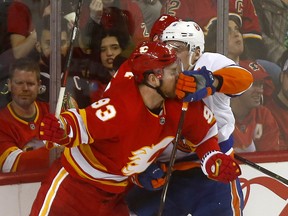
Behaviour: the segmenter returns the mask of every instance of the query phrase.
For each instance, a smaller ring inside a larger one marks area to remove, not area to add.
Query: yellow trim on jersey
[[[79,148],[85,157],[87,161],[91,164],[92,164],[92,166],[103,171],[106,171],[107,173],[107,168],[99,162],[95,156],[94,155],[90,147],[90,145],[82,144],[83,145],[79,145]]]
[[[19,156],[17,156],[11,169],[11,172],[16,172],[18,167],[20,156],[20,154],[17,155]]]
[[[37,121],[39,117],[39,112],[40,114],[39,109],[39,108],[36,102],[34,100],[34,104],[36,109],[36,115],[34,121],[35,123]]]
[[[11,106],[11,104],[10,102],[7,106],[7,107],[9,111],[13,117],[14,118],[18,121],[22,123],[27,125],[29,124],[28,122],[23,120],[16,115],[13,110]],[[39,108],[36,102],[34,100],[34,104],[36,109],[36,116],[33,122],[35,123],[39,117]]]
[[[83,120],[85,127],[88,128],[87,125],[87,118],[85,109],[81,109],[80,108],[79,113]],[[88,130],[87,129],[89,143],[93,143],[94,141],[94,140],[90,134]]]
[[[77,174],[83,178],[89,179],[89,180],[100,183],[105,185],[118,186],[126,187],[128,184],[128,180],[125,180],[121,182],[117,182],[112,180],[113,181],[97,180],[99,179],[92,178],[82,171],[77,163],[74,162],[73,157],[70,152],[71,149],[70,148],[68,149],[69,148],[65,149],[64,154],[66,158],[66,159],[73,168],[77,173]],[[97,171],[101,172],[100,170]]]
[[[67,177],[68,173],[63,167],[62,170],[61,168],[56,176],[55,176],[53,181],[47,193],[41,209],[39,213],[39,216],[41,216],[48,215],[52,204],[58,190],[63,180]]]
[[[13,146],[9,148],[4,151],[4,152],[0,157],[0,167],[2,167],[9,154],[14,151],[20,149],[18,148],[19,147]]]

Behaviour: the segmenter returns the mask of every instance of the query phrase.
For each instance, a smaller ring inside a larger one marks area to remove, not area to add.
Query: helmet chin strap
[[[162,85],[162,80],[160,80],[160,86],[156,87],[155,87],[151,85],[145,81],[142,83],[145,85],[155,90],[156,90],[156,91],[164,100],[168,99],[160,88]]]
[[[196,63],[198,59],[196,60],[194,64],[192,64],[192,59],[193,55],[195,52],[195,50],[191,52],[189,52],[189,65],[188,70],[190,70],[194,69]],[[200,53],[200,57],[202,54],[203,53]]]
[[[196,62],[196,60],[194,64],[192,64],[192,58],[195,51],[195,48],[194,51],[190,52],[189,53],[189,65],[188,70],[192,70],[195,66]]]

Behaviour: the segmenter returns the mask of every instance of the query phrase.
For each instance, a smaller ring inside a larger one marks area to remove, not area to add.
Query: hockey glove
[[[166,168],[165,164],[162,164],[160,165],[156,163],[152,163],[145,171],[139,174],[134,174],[136,175],[131,176],[131,181],[138,186],[142,188],[144,188],[151,191],[160,190],[164,186],[166,178]]]
[[[229,182],[234,180],[241,174],[241,170],[240,167],[234,159],[230,156],[218,151],[211,151],[207,153],[206,153],[202,159],[201,162],[201,167],[204,174],[208,176],[208,178],[225,183],[229,183]]]
[[[39,137],[41,140],[45,140],[53,142],[64,145],[69,143],[69,138],[67,135],[65,130],[63,129],[67,126],[63,118],[63,120],[59,120],[52,114],[47,114],[42,120],[40,126]]]
[[[184,102],[187,102],[198,101],[206,97],[215,93],[216,89],[213,85],[214,79],[213,73],[211,71],[207,70],[205,66],[204,65],[201,69],[193,71],[184,71],[182,75],[180,74],[177,83],[176,90],[176,94],[179,99],[183,99]],[[188,86],[187,81],[183,88],[180,84],[184,81],[181,80],[188,80],[188,77],[192,78],[193,76],[193,82],[191,78],[189,86],[191,87],[188,92],[186,87],[185,89],[184,87]],[[192,91],[191,92],[193,86],[194,90]],[[178,82],[180,83],[178,86]]]

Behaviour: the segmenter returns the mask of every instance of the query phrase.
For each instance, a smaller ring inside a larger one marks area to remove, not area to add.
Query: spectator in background
[[[234,61],[235,63],[239,64],[241,55],[244,51],[244,47],[243,36],[241,32],[242,20],[240,16],[236,14],[229,13],[228,22],[228,42],[227,57],[228,57]],[[205,49],[208,52],[216,52],[216,48],[217,26],[217,19],[214,19],[209,26],[209,27],[205,36],[205,40],[206,44]]]
[[[34,29],[34,25],[36,20],[40,20],[41,16],[39,16],[40,10],[42,5],[40,0],[11,0],[11,2],[6,3],[4,10],[1,3],[1,12],[0,16],[1,18],[0,22],[5,22],[5,24],[2,23],[0,24],[1,28],[1,40],[0,69],[1,89],[5,88],[6,81],[9,75],[8,73],[9,69],[9,64],[11,64],[17,59],[21,57],[25,57],[29,55],[33,56],[35,54],[34,49],[37,37]],[[1,101],[6,101],[1,106],[5,106],[10,99],[5,96],[1,97]]]
[[[49,105],[46,103],[36,101],[40,86],[40,72],[38,63],[26,58],[20,58],[11,66],[9,79],[8,82],[9,91],[11,92],[12,100],[7,106],[0,111],[0,120],[1,124],[0,131],[0,164],[1,172],[31,171],[35,170],[46,169],[49,167],[49,152],[46,148],[43,141],[39,139],[39,127],[43,116],[49,113]]]
[[[8,9],[7,28],[10,37],[10,41],[8,49],[12,49],[13,57],[16,59],[23,57],[26,57],[30,55],[34,55],[34,50],[37,39],[37,35],[35,29],[35,25],[36,27],[38,21],[40,21],[43,15],[45,8],[42,8],[42,4],[41,0],[14,0]],[[49,4],[47,1],[47,8]]]
[[[106,86],[110,81],[114,74],[121,64],[126,58],[121,54],[125,49],[128,45],[130,39],[121,34],[121,32],[117,31],[109,30],[111,31],[103,31],[99,41],[97,50],[100,50],[99,55],[99,61],[91,61],[89,68],[89,73],[91,89],[90,94],[91,92],[91,102],[95,102],[101,98]]]
[[[130,12],[133,18],[133,20],[135,24],[135,30],[132,36],[133,41],[136,45],[137,44],[142,41],[147,40],[149,40],[149,34],[154,23],[160,15],[160,13],[162,5],[159,0],[138,0],[134,1],[128,0],[122,0],[121,3],[121,8]]]
[[[247,67],[248,64],[254,65],[260,68],[263,72],[267,74],[267,77],[264,81],[263,85],[264,90],[263,94],[264,98],[264,102],[271,100],[272,94],[275,87],[272,79],[269,75],[273,72],[268,73],[258,62],[253,59],[248,59],[242,60],[240,57],[244,51],[243,34],[242,36],[241,30],[242,20],[240,16],[236,14],[229,14],[228,29],[228,43],[227,56],[234,61],[238,65]],[[206,51],[211,52],[216,52],[216,44],[217,24],[217,20],[214,20],[209,27],[208,31],[205,37],[206,45]],[[273,62],[267,62],[268,64]]]
[[[131,11],[123,10],[114,6],[117,1],[92,0],[89,6],[90,13],[90,17],[86,21],[82,17],[81,43],[81,47],[82,51],[89,54],[88,58],[92,59],[99,58],[98,41],[99,41],[103,31],[108,31],[110,30],[117,31],[124,36],[130,38],[129,45],[125,53],[125,57],[128,57],[133,49],[134,44],[131,38],[134,33],[135,29],[135,24],[130,12]]]
[[[287,21],[288,13],[288,0],[253,0],[262,30],[262,34],[263,40],[267,53],[265,59],[273,62],[282,67],[288,56],[288,19]]]
[[[51,54],[50,43],[51,38],[50,29],[50,16],[46,14],[42,19],[37,26],[37,30],[38,40],[36,44],[36,48],[39,54],[39,61],[41,73],[41,91],[38,97],[38,99],[42,101],[49,102],[50,70],[49,72],[50,60],[50,52]],[[69,72],[66,85],[65,95],[63,103],[63,108],[65,109],[74,107],[78,107],[82,108],[87,106],[90,104],[89,95],[89,83],[87,79],[83,77],[81,71],[74,70],[69,68]],[[69,37],[68,21],[64,17],[61,21],[61,55],[62,73],[65,68],[66,59],[69,47]]]
[[[266,105],[270,110],[275,118],[278,124],[280,133],[280,150],[288,150],[288,132],[287,125],[286,125],[288,121],[288,60],[286,60],[282,71],[280,75],[280,84],[279,88],[275,91],[275,94],[272,100],[268,103]]]
[[[83,38],[86,43],[90,41],[89,36],[99,32],[99,27],[102,26],[105,30],[113,28],[118,28],[118,31],[123,31],[124,35],[128,33],[131,38],[131,43],[128,48],[131,53],[132,48],[138,43],[149,39],[149,33],[152,26],[155,20],[160,16],[161,4],[159,0],[151,0],[153,1],[141,0],[134,1],[128,0],[123,0],[119,1],[113,0],[109,1],[101,0],[91,0],[89,6],[90,16],[90,20],[86,17],[82,17],[82,26],[88,23],[86,29],[86,33],[83,33]],[[87,4],[84,8],[85,11],[87,11]],[[125,57],[129,57],[129,53],[126,54]]]
[[[231,99],[231,107],[236,120],[235,125],[235,129],[233,133],[234,139],[234,148],[235,152],[247,152],[264,151],[279,150],[279,129],[276,121],[269,109],[262,105],[263,103],[263,86],[264,80],[269,75],[256,63],[251,62],[244,67],[252,73],[254,80],[252,87],[250,88],[240,96]]]
[[[263,59],[266,53],[264,50],[264,46],[262,41],[261,30],[259,23],[252,0],[229,0],[229,13],[235,13],[241,16],[243,23],[241,27],[241,31],[244,37],[245,51],[243,55],[247,58],[258,59]],[[169,0],[163,0],[163,7],[160,13],[163,13],[176,16],[181,19],[189,19],[197,22],[206,34],[210,24],[213,20],[217,18],[217,0],[195,0],[191,1]]]

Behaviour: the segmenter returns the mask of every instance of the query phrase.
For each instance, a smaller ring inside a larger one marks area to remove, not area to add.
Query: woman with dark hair
[[[91,80],[90,82],[91,92],[91,102],[94,102],[99,99],[102,95],[107,85],[122,62],[126,60],[126,56],[123,56],[123,52],[127,47],[129,43],[129,37],[127,37],[116,30],[109,30],[107,31],[103,30],[101,34],[100,39],[98,42],[96,47],[97,55],[96,61],[91,61],[89,67],[89,76]]]

